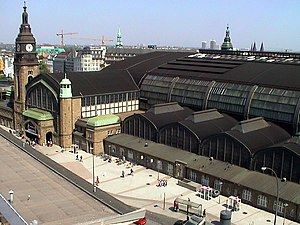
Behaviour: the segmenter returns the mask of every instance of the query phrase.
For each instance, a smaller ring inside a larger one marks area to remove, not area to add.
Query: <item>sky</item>
[[[218,44],[222,44],[227,24],[229,25],[232,43],[235,48],[249,48],[254,41],[259,49],[260,43],[264,43],[265,50],[279,50],[300,51],[300,0],[180,0],[27,0],[26,5],[32,32],[38,44],[60,44],[60,38],[55,34],[60,33],[62,29],[66,32],[78,32],[78,35],[65,35],[65,44],[77,44],[81,45],[98,44],[98,42],[88,40],[82,40],[78,38],[99,38],[103,36],[107,39],[114,39],[113,43],[108,41],[107,45],[115,44],[117,31],[120,27],[124,45],[147,45],[151,44],[162,46],[200,47],[202,41],[216,40]],[[1,9],[0,20],[0,43],[14,43],[19,31],[23,9],[23,0],[0,0]]]

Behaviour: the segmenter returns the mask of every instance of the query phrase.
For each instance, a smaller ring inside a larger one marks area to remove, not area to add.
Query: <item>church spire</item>
[[[121,32],[119,27],[117,35],[117,40],[116,47],[118,48],[122,48],[123,47],[122,38]]]
[[[256,42],[254,42],[253,45],[252,51],[257,51],[256,48]]]
[[[263,52],[264,50],[264,45],[262,41],[260,48],[260,51]]]
[[[224,41],[221,47],[221,50],[231,50],[233,49],[233,45],[232,45],[230,36],[229,25],[227,24],[226,34],[224,40]]]

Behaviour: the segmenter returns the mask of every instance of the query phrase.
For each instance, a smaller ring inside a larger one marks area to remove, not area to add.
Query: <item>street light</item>
[[[93,180],[92,178],[93,185],[92,183],[93,188],[93,192],[96,192],[95,181],[95,177],[94,173],[95,175],[94,166],[94,148],[92,147],[90,147],[90,151],[92,154],[92,172]]]
[[[284,206],[284,216],[283,225],[285,224],[286,212],[286,208],[288,207],[288,203],[285,203]]]
[[[219,197],[219,205],[221,202],[220,197],[221,199],[221,192],[223,183],[221,180],[219,183],[219,190],[220,188],[219,192],[220,190]]]
[[[276,173],[272,168],[266,167],[261,167],[261,169],[262,171],[269,170],[273,173],[274,173],[274,174],[276,178],[276,201],[275,214],[274,225],[276,225],[277,214],[278,210],[279,198],[279,181],[278,177]]]

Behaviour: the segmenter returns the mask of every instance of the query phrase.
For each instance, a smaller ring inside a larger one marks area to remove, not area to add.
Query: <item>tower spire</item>
[[[253,47],[252,51],[256,51],[256,42],[254,42],[253,45]]]
[[[118,48],[122,48],[123,47],[122,38],[120,27],[119,27],[117,35],[117,40],[116,47]]]
[[[28,14],[26,10],[27,9],[25,0],[24,3],[23,9],[24,9],[22,16],[22,24],[28,24]]]
[[[221,47],[221,50],[231,50],[233,49],[233,45],[232,45],[230,36],[229,25],[227,24],[226,32],[225,36],[224,41]]]
[[[264,45],[262,41],[260,48],[260,51],[263,52],[264,50]]]

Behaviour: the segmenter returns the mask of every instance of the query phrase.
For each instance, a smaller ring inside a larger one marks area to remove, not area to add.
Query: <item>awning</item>
[[[25,132],[33,135],[38,136],[38,134],[30,130],[25,130]]]
[[[195,208],[199,208],[201,205],[201,204],[186,200],[180,198],[176,198],[175,201],[182,204]]]
[[[35,108],[31,108],[26,110],[22,113],[22,115],[39,121],[52,120],[53,120],[53,117],[51,113],[47,111],[40,109]]]

